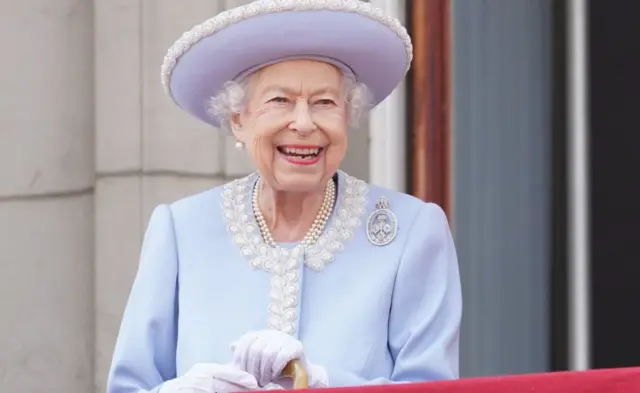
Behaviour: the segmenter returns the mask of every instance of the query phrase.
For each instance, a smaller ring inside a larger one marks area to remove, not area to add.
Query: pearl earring
[[[244,143],[240,141],[236,141],[235,145],[235,149],[238,151],[242,151],[244,148]]]

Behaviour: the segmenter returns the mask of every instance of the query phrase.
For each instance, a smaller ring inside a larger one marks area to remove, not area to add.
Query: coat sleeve
[[[165,381],[175,378],[176,368],[175,364],[177,323],[177,255],[174,228],[170,207],[160,204],[152,213],[143,241],[137,273],[126,305],[118,335],[107,383],[107,393],[157,393]]]
[[[327,368],[329,386],[340,386],[433,381],[438,380],[455,379],[459,378],[459,334],[462,310],[462,297],[457,256],[448,222],[445,214],[439,206],[430,203],[423,205],[411,227],[409,237],[405,245],[396,277],[390,314],[388,344],[394,363],[394,368],[390,379],[378,379],[367,381],[346,371]]]

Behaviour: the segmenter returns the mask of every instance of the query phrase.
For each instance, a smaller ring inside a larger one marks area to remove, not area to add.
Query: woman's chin
[[[276,171],[274,174],[274,179],[277,184],[277,189],[287,192],[309,192],[313,191],[324,192],[324,185],[321,185],[324,177],[324,170],[317,169],[317,171],[304,173],[285,171]]]

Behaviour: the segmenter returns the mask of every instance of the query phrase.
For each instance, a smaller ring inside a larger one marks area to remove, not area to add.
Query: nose
[[[296,100],[293,116],[293,121],[290,123],[289,128],[299,134],[308,134],[316,130],[316,127],[311,116],[310,109],[307,102],[303,99]]]

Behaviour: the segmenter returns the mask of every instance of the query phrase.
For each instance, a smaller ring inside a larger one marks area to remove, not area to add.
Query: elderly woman
[[[438,206],[395,191],[369,185],[338,170],[346,152],[349,130],[364,113],[385,98],[403,78],[411,63],[412,49],[409,37],[400,23],[359,0],[312,0],[308,1],[258,1],[221,14],[187,32],[168,52],[162,70],[162,81],[170,97],[186,112],[235,136],[237,149],[246,150],[257,168],[257,173],[170,204],[155,207],[145,235],[137,275],[125,310],[109,376],[108,393],[175,392],[225,392],[290,386],[280,374],[287,363],[298,358],[308,372],[310,388],[451,379],[458,378],[458,349],[462,302],[456,254],[445,214]]]

